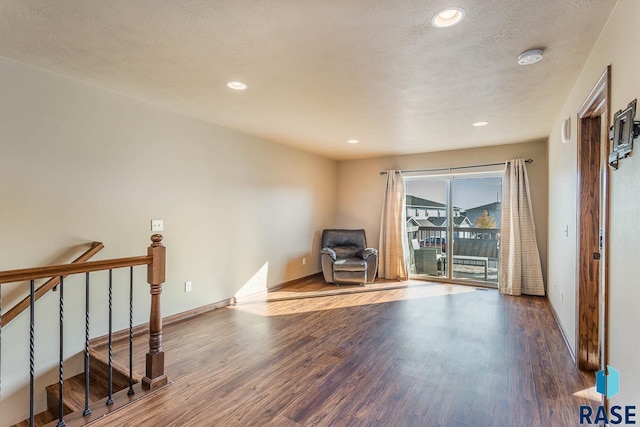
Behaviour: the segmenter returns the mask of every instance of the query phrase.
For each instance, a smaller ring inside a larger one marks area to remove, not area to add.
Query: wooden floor
[[[149,397],[92,425],[99,426],[420,426],[577,426],[579,404],[598,405],[586,398],[594,384],[594,376],[576,371],[545,299],[537,297],[505,297],[492,290],[412,281],[410,286],[382,282],[383,289],[340,287],[341,295],[318,296],[338,289],[320,284],[306,284],[270,295],[274,300],[224,308],[164,328],[166,371],[173,384]],[[143,373],[146,337],[136,339],[135,369]],[[116,360],[126,364],[127,348],[115,345]]]

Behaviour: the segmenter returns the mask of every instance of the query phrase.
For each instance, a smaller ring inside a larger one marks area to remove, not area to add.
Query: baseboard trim
[[[163,318],[163,325],[171,325],[214,310],[236,304],[237,302],[235,296],[227,299],[213,303]],[[279,290],[305,281],[322,279],[322,272],[318,272],[313,274],[281,283],[268,288],[267,292]],[[91,347],[97,347],[108,344],[109,338],[109,334],[97,337],[90,340]],[[117,331],[112,334],[112,341],[116,341],[129,338],[129,328],[121,330]],[[149,323],[145,323],[133,327],[133,336],[139,336],[148,332],[149,328]],[[249,295],[241,298],[243,303],[254,298],[257,295]]]
[[[231,300],[231,305],[241,304],[246,303],[260,301],[267,301],[268,290],[262,288],[262,290],[249,294],[238,296],[234,296]]]
[[[231,305],[232,299],[231,298],[220,301],[165,317],[162,321],[165,326],[177,323],[208,312]],[[91,347],[97,347],[108,344],[109,338],[109,334],[94,338],[90,342]],[[147,333],[149,329],[149,323],[145,323],[135,326],[133,329],[133,336],[138,336]],[[112,341],[116,341],[129,338],[129,328],[112,333]]]
[[[559,317],[555,309],[547,297],[547,302],[550,308],[555,321],[561,333],[563,339],[571,357],[575,365],[576,362],[576,357],[574,349],[571,346],[565,331],[559,319]]]
[[[287,287],[291,286],[307,281],[313,280],[322,279],[322,271],[315,273],[295,279],[278,284],[268,288],[268,292],[277,291]]]

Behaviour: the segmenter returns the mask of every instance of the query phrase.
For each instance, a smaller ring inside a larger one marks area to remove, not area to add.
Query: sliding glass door
[[[457,281],[470,281],[496,285],[500,266],[499,255],[501,191],[502,178],[500,174],[483,174],[479,175],[438,176],[432,177],[406,177],[407,199],[406,204],[407,238],[409,243],[410,253],[409,259],[411,276],[415,278],[442,278]]]
[[[433,179],[421,181],[407,181],[407,193],[406,208],[407,230],[410,252],[410,273],[424,277],[447,277],[446,261],[447,227],[449,212],[447,203],[450,183],[448,179]]]

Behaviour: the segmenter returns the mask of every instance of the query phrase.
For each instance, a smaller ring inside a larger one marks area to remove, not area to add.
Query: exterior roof
[[[432,219],[438,219],[436,218],[432,218],[428,219],[416,219],[416,221],[420,226],[421,227],[431,227],[435,226],[434,221],[433,223]]]
[[[500,211],[501,207],[501,202],[494,202],[492,203],[483,205],[467,209],[466,208],[466,212],[475,211],[482,211],[487,210],[488,212],[495,211]]]
[[[461,227],[465,225],[471,227],[472,225],[468,218],[464,216],[459,216],[461,217],[455,217],[454,220],[454,225],[457,226]]]
[[[440,209],[446,209],[446,204],[426,199],[411,195],[406,195],[406,204],[408,208],[409,206],[416,207],[431,208]],[[462,209],[456,206],[452,206],[454,211],[459,211]]]
[[[421,225],[418,220],[417,220],[413,217],[409,217],[408,219],[407,217],[406,224],[408,226],[419,226]]]
[[[433,217],[435,218],[431,218],[430,221],[433,225],[433,226],[440,227],[446,225],[446,222],[447,218],[445,217]]]
[[[411,195],[406,195],[406,206],[419,206],[427,208],[446,208],[445,204],[426,199]]]
[[[445,227],[447,224],[447,217],[430,217],[427,219],[416,219],[413,217],[411,217],[412,223],[415,224],[417,223],[421,228],[436,227]],[[454,217],[454,225],[457,227],[462,227],[466,226],[471,227],[472,225],[468,218],[463,216],[458,217]]]

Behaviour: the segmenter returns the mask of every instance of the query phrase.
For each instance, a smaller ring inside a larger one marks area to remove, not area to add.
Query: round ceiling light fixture
[[[238,91],[242,91],[247,89],[248,87],[248,85],[242,82],[236,81],[231,81],[227,83],[227,87],[229,87],[231,89]]]
[[[347,140],[347,143],[351,144],[355,144],[359,143],[359,140],[355,139],[351,139]]]
[[[538,62],[542,59],[543,55],[542,49],[533,49],[522,53],[518,58],[518,63],[521,65],[530,65]]]
[[[484,121],[480,121],[473,123],[472,126],[477,127],[482,127],[488,125],[488,122]]]
[[[452,7],[440,11],[433,15],[431,22],[434,27],[439,28],[443,28],[450,27],[457,24],[464,18],[465,14],[464,10],[460,8],[456,7]]]

